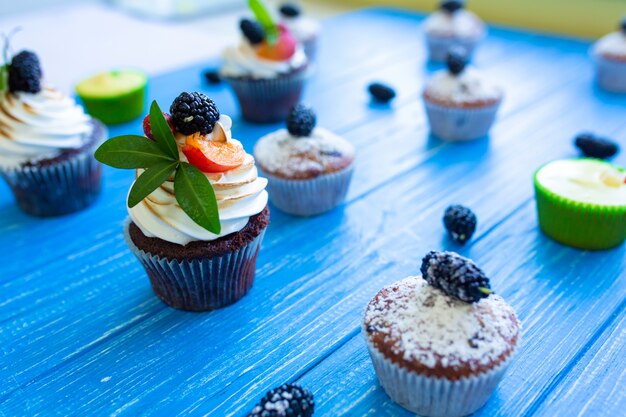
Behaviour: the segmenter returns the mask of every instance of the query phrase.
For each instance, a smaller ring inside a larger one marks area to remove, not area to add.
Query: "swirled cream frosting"
[[[219,234],[211,233],[193,221],[177,203],[175,195],[173,177],[168,180],[141,202],[128,210],[132,220],[146,236],[159,238],[166,241],[182,245],[195,241],[211,241],[243,229],[251,217],[260,213],[267,205],[268,195],[266,190],[267,179],[259,177],[254,158],[246,153],[243,164],[235,169],[220,173],[205,173],[213,187],[217,199],[221,229]],[[206,137],[212,140],[214,135],[223,134],[237,146],[242,146],[240,142],[231,137],[232,120],[222,114],[213,132]],[[188,161],[181,149],[185,141],[185,135],[176,134],[181,161]],[[139,169],[137,175],[142,174]]]
[[[73,99],[50,87],[44,87],[40,92],[35,94],[22,92],[14,93],[4,92],[0,97],[0,167],[9,168],[18,166],[28,161],[32,162],[56,157],[65,150],[81,148],[89,138],[92,128],[91,119]]]
[[[241,42],[238,46],[227,48],[222,55],[223,64],[220,70],[221,74],[227,77],[250,77],[254,79],[261,79],[274,78],[301,68],[307,64],[307,58],[301,45],[298,45],[294,54],[288,60],[280,61],[269,60],[258,56],[253,46],[243,38]]]

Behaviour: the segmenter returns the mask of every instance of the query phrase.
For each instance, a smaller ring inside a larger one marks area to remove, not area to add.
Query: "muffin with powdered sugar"
[[[380,383],[393,400],[414,413],[425,416],[457,417],[471,414],[484,405],[503,376],[520,343],[520,325],[515,312],[502,298],[492,292],[488,278],[472,261],[451,252],[439,252],[431,251],[423,258],[421,269],[422,276],[413,276],[387,286],[380,290],[369,303],[365,312],[362,330]]]

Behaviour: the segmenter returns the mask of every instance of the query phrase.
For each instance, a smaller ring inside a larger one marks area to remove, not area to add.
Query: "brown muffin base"
[[[469,101],[461,103],[456,103],[451,101],[443,100],[437,98],[431,95],[426,92],[423,93],[423,98],[434,104],[444,107],[450,108],[454,108],[475,109],[492,106],[498,103],[500,99],[481,100]]]
[[[508,342],[507,349],[502,352],[498,357],[487,364],[481,364],[478,360],[461,361],[460,366],[452,366],[444,365],[444,363],[449,362],[448,358],[436,355],[438,360],[434,367],[429,367],[416,360],[409,360],[404,357],[404,352],[394,352],[393,348],[398,340],[391,337],[385,332],[380,332],[366,320],[364,326],[366,336],[370,343],[387,359],[401,367],[407,370],[427,377],[444,378],[450,381],[456,381],[467,377],[476,376],[488,372],[496,368],[510,357],[515,350],[518,342],[519,332]],[[383,287],[370,302],[370,304],[379,304],[381,299],[385,299],[388,304],[389,302],[387,298],[388,290]],[[512,326],[517,327],[517,319],[512,313],[508,317]]]
[[[169,259],[174,259],[180,261],[201,258],[207,258],[219,256],[236,251],[244,247],[261,234],[264,229],[269,225],[270,215],[269,207],[267,205],[262,212],[256,215],[251,217],[248,223],[241,231],[225,236],[213,241],[194,241],[184,246],[154,237],[147,237],[139,228],[135,223],[131,222],[129,226],[129,234],[134,244],[140,249],[153,255]]]

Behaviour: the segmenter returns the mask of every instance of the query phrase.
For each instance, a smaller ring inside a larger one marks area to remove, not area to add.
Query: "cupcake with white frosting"
[[[521,326],[512,307],[491,291],[488,278],[472,261],[452,252],[432,252],[424,257],[421,268],[422,276],[409,277],[384,287],[370,301],[365,312],[362,330],[379,382],[391,399],[412,412],[422,416],[459,417],[474,413],[487,402],[515,355],[521,340]]]
[[[279,10],[281,17],[281,23],[291,32],[298,42],[303,45],[306,56],[310,61],[314,61],[317,51],[318,43],[318,39],[320,31],[320,25],[318,21],[303,14],[301,8],[297,3],[285,3],[280,6]]]
[[[541,167],[534,175],[534,184],[539,222],[542,231],[548,236],[565,245],[588,250],[599,250],[608,249],[622,244],[626,238],[626,170],[610,163],[590,158],[579,158],[553,161]]]
[[[201,311],[219,308],[233,303],[245,295],[253,284],[257,254],[266,229],[269,223],[268,195],[266,191],[267,180],[259,176],[253,157],[244,150],[240,142],[232,138],[230,117],[220,114],[214,102],[202,93],[184,93],[178,96],[170,108],[171,115],[163,115],[154,102],[149,117],[144,125],[145,136],[123,136],[106,141],[95,154],[100,161],[118,168],[136,168],[137,176],[127,198],[129,217],[125,227],[125,234],[128,245],[144,266],[156,295],[170,306],[186,310]],[[124,152],[138,149],[160,155],[155,159],[136,157]]]
[[[9,185],[20,208],[26,213],[37,216],[55,216],[71,213],[87,207],[95,201],[101,191],[101,167],[93,157],[93,151],[106,136],[106,129],[102,124],[88,116],[74,100],[52,87],[43,84],[41,67],[37,56],[31,51],[22,51],[14,56],[9,63],[4,86],[4,91],[0,91],[0,173]]]
[[[468,140],[480,138],[487,135],[494,121],[499,107],[503,98],[503,91],[475,69],[467,67],[467,55],[462,47],[454,47],[449,51],[447,61],[447,70],[438,71],[426,84],[423,94],[423,98],[432,133],[441,139],[448,140]]]
[[[233,89],[238,99],[243,118],[251,122],[262,123],[276,122],[285,118],[290,108],[299,101],[308,73],[308,61],[302,46],[285,26],[276,24],[271,18],[269,13],[260,0],[250,2],[258,20],[244,19],[239,23],[243,36],[239,45],[227,48],[222,55],[221,77],[227,81]]]
[[[594,58],[596,66],[596,76],[598,84],[603,88],[611,92],[626,93],[626,17],[621,20],[620,30],[606,35],[595,43],[592,49],[592,54]]]
[[[457,45],[463,46],[467,50],[469,55],[471,55],[479,41],[484,38],[486,31],[485,25],[479,17],[464,8],[466,2],[459,0],[443,0],[440,4],[439,9],[428,17],[424,23],[424,27],[430,60],[440,62],[445,61],[447,52],[452,46]]]
[[[344,201],[352,178],[355,155],[355,147],[345,139],[323,128],[316,127],[316,116],[312,109],[300,104],[293,108],[287,119],[287,129],[280,129],[261,138],[254,147],[254,154],[260,170],[269,180],[268,188],[271,202],[281,210],[294,215],[307,216],[319,214],[333,209]]]

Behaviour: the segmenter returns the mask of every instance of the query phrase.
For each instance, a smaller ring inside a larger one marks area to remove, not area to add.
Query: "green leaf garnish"
[[[212,233],[219,234],[221,230],[217,202],[213,188],[205,174],[190,164],[180,161],[179,151],[174,136],[157,103],[153,101],[150,111],[150,123],[154,141],[143,136],[133,135],[125,135],[112,138],[103,143],[96,151],[94,155],[97,160],[112,167],[126,169],[136,169],[141,168],[146,170],[136,180],[132,187],[128,196],[128,207],[132,208],[138,204],[166,181],[174,174],[174,192],[177,202],[185,213],[196,223]]]
[[[258,22],[260,23],[264,30],[266,35],[266,39],[269,44],[274,44],[277,42],[279,34],[278,26],[274,21],[270,13],[265,5],[262,0],[249,0],[249,6]]]
[[[97,160],[112,167],[124,169],[147,168],[159,163],[178,161],[178,155],[174,158],[164,153],[157,143],[143,136],[133,135],[124,135],[109,139],[100,146],[96,151],[94,155]]]
[[[192,220],[210,232],[215,234],[219,234],[221,230],[221,225],[219,219],[217,202],[213,188],[205,175],[195,167],[183,161],[179,166],[176,173],[174,184],[174,188],[176,199],[181,207]]]
[[[161,110],[156,101],[153,101],[150,110],[150,124],[153,135],[158,146],[167,154],[177,160],[179,157],[178,147],[173,134]]]
[[[161,162],[151,166],[151,167],[146,170],[137,178],[130,191],[128,198],[128,206],[131,208],[135,206],[139,203],[167,180],[169,179],[176,169],[178,162]]]
[[[0,67],[0,92],[5,91],[8,87],[8,66],[9,65],[5,64],[1,66]]]

